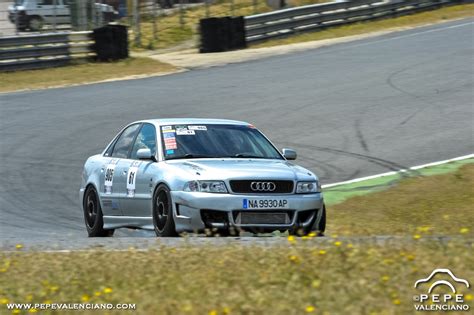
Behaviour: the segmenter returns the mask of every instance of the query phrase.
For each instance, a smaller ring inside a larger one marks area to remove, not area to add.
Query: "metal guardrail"
[[[370,0],[346,0],[344,1],[304,6],[245,17],[246,31],[246,38],[247,42],[253,43],[279,37],[285,37],[293,34],[320,29],[332,26],[391,16],[397,16],[414,13],[420,11],[435,8],[447,4],[460,2],[452,0],[400,0],[396,1]]]
[[[20,36],[0,37],[0,72],[21,70],[45,68],[66,65],[73,59],[86,58],[95,53],[92,46],[93,43],[92,32],[86,31],[84,32],[79,32],[61,33]]]

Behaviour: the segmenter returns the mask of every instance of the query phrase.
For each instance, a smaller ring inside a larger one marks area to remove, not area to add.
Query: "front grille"
[[[230,183],[231,188],[234,193],[257,193],[261,194],[272,193],[292,193],[294,185],[293,181],[281,180],[231,180]],[[253,182],[261,184],[266,183],[271,183],[275,184],[275,189],[271,191],[267,190],[253,190],[251,186]]]
[[[279,225],[290,224],[292,221],[294,213],[291,211],[275,211],[271,212],[261,211],[234,211],[233,214],[234,220],[237,225],[255,225],[270,224]]]

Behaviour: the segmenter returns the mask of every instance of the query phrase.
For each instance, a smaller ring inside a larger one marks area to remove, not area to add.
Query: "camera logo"
[[[427,293],[414,295],[413,299],[415,302],[414,306],[416,311],[468,311],[470,307],[464,301],[464,295],[457,292],[457,286],[461,285],[469,289],[470,285],[467,280],[456,277],[451,270],[439,268],[432,271],[432,272],[427,278],[421,279],[415,282],[414,287],[416,289],[421,289],[425,283],[431,283],[427,291]],[[444,294],[437,294],[433,293],[434,289],[443,286],[449,288],[448,293]],[[445,275],[449,276],[449,280],[444,279],[432,281],[437,274]]]

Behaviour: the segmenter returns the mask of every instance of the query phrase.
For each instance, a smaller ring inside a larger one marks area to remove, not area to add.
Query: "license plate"
[[[287,209],[289,208],[288,201],[289,200],[283,199],[243,199],[243,209]]]

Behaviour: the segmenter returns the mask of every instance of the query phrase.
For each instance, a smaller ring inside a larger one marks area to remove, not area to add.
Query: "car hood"
[[[317,177],[311,172],[304,168],[284,160],[256,159],[190,159],[188,160],[179,160],[167,161],[168,166],[175,168],[178,171],[184,172],[196,179],[212,179],[216,180],[235,179],[269,179],[302,180],[313,180]]]

